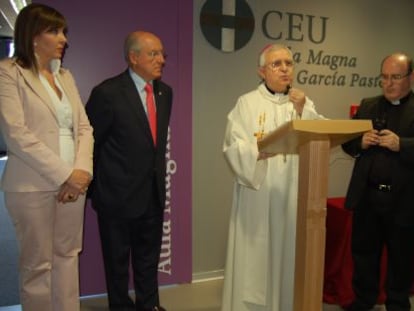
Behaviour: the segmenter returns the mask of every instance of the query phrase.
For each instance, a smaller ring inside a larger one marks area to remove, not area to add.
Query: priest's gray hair
[[[289,52],[289,53],[293,60],[293,54],[289,47],[286,46],[282,44],[267,44],[261,51],[259,57],[259,67],[264,67],[265,65],[266,60],[265,58],[267,53],[284,49]]]

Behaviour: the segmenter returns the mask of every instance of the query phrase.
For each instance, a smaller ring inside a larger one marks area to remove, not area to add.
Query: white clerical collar
[[[399,105],[400,104],[400,100],[394,100],[396,101],[391,101],[390,103],[395,106]]]
[[[288,94],[285,92],[277,92],[272,90],[268,87],[266,83],[263,83],[268,92],[276,97],[285,96]]]

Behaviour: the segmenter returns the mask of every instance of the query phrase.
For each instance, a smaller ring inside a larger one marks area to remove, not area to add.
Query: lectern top
[[[325,120],[293,120],[284,124],[272,132],[268,133],[265,137],[258,142],[258,146],[260,151],[280,153],[297,153],[299,146],[312,140],[329,140],[331,148],[352,139],[373,128],[371,120]]]

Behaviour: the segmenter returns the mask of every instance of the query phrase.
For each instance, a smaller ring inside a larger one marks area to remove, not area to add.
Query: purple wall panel
[[[192,35],[193,25],[192,21],[193,7],[192,0],[172,0],[168,1],[158,0],[147,1],[135,0],[113,1],[78,0],[64,1],[43,0],[37,1],[54,7],[63,13],[67,19],[69,27],[69,47],[64,58],[64,66],[70,69],[76,79],[83,101],[86,102],[92,88],[104,79],[117,74],[126,69],[122,48],[124,39],[129,32],[140,29],[153,32],[161,38],[168,57],[163,80],[172,86],[174,91],[174,99],[171,126],[170,151],[167,156],[169,169],[167,210],[165,214],[163,246],[159,276],[161,284],[169,284],[190,282],[192,273],[191,226],[191,148],[192,138],[191,134],[192,98]],[[96,294],[105,292],[105,286],[101,252],[95,214],[88,204],[85,215],[84,248],[80,260],[81,294],[86,295]]]

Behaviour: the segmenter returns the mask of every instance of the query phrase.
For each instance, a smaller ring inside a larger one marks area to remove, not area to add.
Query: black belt
[[[384,192],[391,192],[392,188],[392,185],[388,184],[380,184],[370,183],[369,185],[370,187],[375,189],[376,190]]]

